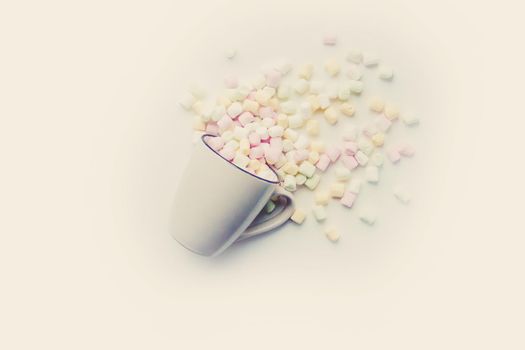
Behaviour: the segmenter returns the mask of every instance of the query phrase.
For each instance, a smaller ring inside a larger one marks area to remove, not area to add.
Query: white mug
[[[205,134],[194,148],[191,158],[178,186],[171,214],[170,232],[173,238],[186,248],[198,254],[209,256],[214,256],[219,254],[233,243],[271,230],[285,223],[291,216],[294,210],[293,195],[281,187],[277,174],[273,171],[274,179],[264,179],[236,166],[222,157],[207,144],[208,139],[215,136]],[[273,194],[278,198],[276,208],[269,214],[261,210]]]

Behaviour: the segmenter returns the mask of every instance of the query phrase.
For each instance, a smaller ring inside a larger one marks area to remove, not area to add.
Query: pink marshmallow
[[[254,101],[256,100],[256,93],[257,92],[253,91],[247,96],[247,99]]]
[[[206,130],[205,128],[206,133],[216,135],[219,133],[219,126],[215,123],[208,123],[206,126]]]
[[[225,142],[224,141],[221,137],[208,137],[206,140],[206,142],[213,150],[218,151],[222,149],[224,145]]]
[[[276,137],[274,138],[270,138],[270,146],[272,147],[280,150],[280,152],[282,152],[283,146],[282,142],[282,138]]]
[[[404,144],[400,146],[399,145],[398,150],[400,155],[406,157],[411,157],[415,154],[415,150],[412,146],[407,144]]]
[[[346,190],[343,196],[340,201],[340,203],[347,207],[351,208],[353,205],[357,196],[356,194],[351,192],[348,190]]]
[[[238,81],[236,77],[234,76],[229,76],[224,79],[225,86],[230,89],[234,89],[238,87]]]
[[[325,154],[322,154],[319,159],[317,163],[316,162],[316,167],[320,170],[324,172],[327,169],[331,162],[330,158]]]
[[[378,131],[377,127],[371,123],[363,128],[363,134],[367,135],[365,136],[371,137],[377,133]]]
[[[223,148],[219,153],[223,158],[229,161],[232,161],[235,156],[235,150],[234,150],[230,148]]]
[[[266,84],[267,86],[275,88],[278,87],[282,76],[280,72],[276,70],[272,70],[266,74]]]
[[[335,46],[337,43],[337,37],[334,35],[325,35],[323,38],[323,44],[326,46]]]
[[[242,126],[244,126],[254,121],[255,118],[252,113],[248,112],[243,112],[238,118],[238,120]]]
[[[387,156],[392,163],[397,163],[401,158],[398,148],[396,148],[390,147],[386,152]]]
[[[359,163],[358,162],[353,156],[343,155],[341,158],[341,160],[344,166],[348,168],[350,170],[352,170],[358,167]]]
[[[330,147],[328,147],[325,153],[330,159],[333,162],[337,161],[341,153],[341,151],[339,148],[332,146]]]
[[[259,116],[263,119],[266,118],[270,118],[274,119],[276,116],[276,114],[271,107],[261,107],[258,112],[259,112]]]
[[[352,156],[358,151],[358,147],[357,143],[353,142],[344,142],[343,145],[343,153],[347,155]]]
[[[233,121],[229,116],[225,115],[216,123],[221,131],[227,130],[229,128],[233,125]]]
[[[251,148],[249,154],[249,158],[254,159],[259,159],[263,157],[264,155],[264,150],[263,148],[259,146],[256,146]]]
[[[252,147],[254,146],[258,146],[261,142],[260,135],[255,132],[251,132],[248,137],[249,142]]]
[[[295,162],[299,163],[309,158],[309,153],[308,151],[304,149],[300,149],[300,150],[295,151],[294,156],[293,155]]]
[[[387,132],[390,128],[392,124],[392,122],[387,118],[383,115],[375,119],[375,124],[377,128],[378,129],[383,132]]]
[[[268,147],[264,152],[264,156],[266,160],[266,163],[271,165],[274,164],[279,161],[280,157],[282,153],[277,149],[272,147]]]

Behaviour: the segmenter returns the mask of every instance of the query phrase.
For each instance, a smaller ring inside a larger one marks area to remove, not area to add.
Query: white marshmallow
[[[187,110],[190,110],[195,103],[196,101],[195,97],[190,93],[188,93],[184,95],[179,102],[180,106]]]
[[[395,187],[394,185],[393,192],[394,196],[402,203],[404,204],[408,204],[410,202],[411,198],[410,194],[408,192],[404,187],[400,185],[396,185]]]
[[[371,67],[375,66],[379,63],[379,59],[377,55],[374,53],[369,52],[365,52],[364,54],[363,52],[363,64],[367,67]]]
[[[367,166],[365,171],[365,175],[368,182],[373,183],[377,183],[379,180],[379,171],[377,167],[375,166]]]
[[[282,112],[287,114],[289,115],[294,114],[297,110],[296,104],[294,102],[290,101],[287,101],[280,104],[280,108]]]
[[[292,192],[296,190],[296,181],[295,176],[290,175],[286,175],[284,179],[283,187],[288,191]]]
[[[281,84],[278,89],[277,96],[278,98],[282,100],[286,100],[290,97],[291,93],[291,87],[287,84]]]
[[[332,227],[325,229],[325,234],[327,238],[328,239],[333,242],[337,242],[339,240],[340,236],[339,232],[334,228]]]
[[[403,114],[401,117],[402,121],[408,126],[412,126],[418,124],[419,122],[419,120],[415,115],[411,114]]]
[[[344,182],[350,179],[351,173],[349,169],[345,167],[342,166],[338,166],[335,171],[335,175],[337,180],[343,182]]]
[[[299,168],[299,172],[309,178],[311,178],[314,174],[316,169],[314,165],[308,161],[303,161],[300,166]]]
[[[349,50],[346,57],[347,61],[359,64],[362,62],[363,58],[363,56],[361,52],[357,50]]]
[[[275,125],[277,126],[273,126],[268,129],[269,136],[274,137],[282,137],[284,132],[284,130],[281,126]]]
[[[304,118],[300,115],[297,114],[290,116],[288,119],[289,128],[296,129],[301,128],[304,124]]]
[[[383,80],[391,80],[393,77],[393,69],[387,66],[382,65],[379,67],[378,74],[379,78]]]
[[[353,178],[349,183],[348,187],[348,191],[355,194],[358,194],[360,191],[362,183],[363,182],[359,179]]]
[[[361,221],[370,225],[372,225],[374,224],[376,220],[376,216],[374,212],[370,209],[367,208],[363,209],[359,212],[359,217]]]
[[[308,81],[304,79],[300,79],[295,83],[294,88],[295,92],[300,95],[302,95],[308,91],[309,85]]]
[[[363,92],[364,86],[363,82],[355,80],[351,80],[349,81],[350,87],[350,91],[355,94],[359,94]]]
[[[315,205],[312,210],[312,212],[315,218],[318,222],[324,221],[326,218],[326,211],[324,206],[320,205]]]

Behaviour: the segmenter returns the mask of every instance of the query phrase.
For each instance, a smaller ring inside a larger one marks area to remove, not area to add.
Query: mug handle
[[[273,196],[277,196],[276,208],[272,212],[268,214],[263,210],[243,233],[239,237],[236,242],[261,234],[276,228],[284,223],[292,216],[294,209],[294,199],[292,194],[281,187],[277,186]]]

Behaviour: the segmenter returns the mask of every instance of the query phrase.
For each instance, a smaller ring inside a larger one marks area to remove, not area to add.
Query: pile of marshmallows
[[[327,146],[323,140],[317,139],[320,133],[320,122],[335,126],[341,118],[352,118],[356,107],[349,101],[352,95],[360,96],[364,88],[362,67],[371,68],[378,66],[377,76],[384,81],[392,81],[393,69],[381,64],[376,56],[354,50],[349,52],[346,59],[349,63],[344,67],[347,79],[339,83],[336,88],[328,89],[322,81],[312,81],[314,66],[308,63],[298,67],[294,84],[282,82],[283,77],[291,73],[292,65],[286,62],[268,69],[253,82],[240,84],[235,76],[225,78],[226,91],[215,104],[206,106],[202,99],[204,95],[200,89],[195,88],[180,101],[180,106],[196,113],[193,126],[198,137],[204,133],[218,136],[208,139],[208,144],[224,158],[240,168],[266,179],[275,180],[274,169],[282,181],[282,186],[287,190],[293,192],[303,186],[312,191],[316,190],[323,174],[330,166],[336,166],[335,172],[336,180],[328,190],[317,190],[312,214],[319,223],[326,219],[325,207],[333,197],[348,208],[352,207],[360,191],[362,180],[352,176],[352,172],[360,167],[364,168],[364,179],[371,183],[379,182],[379,170],[384,161],[384,154],[393,163],[399,162],[402,157],[413,157],[414,148],[407,143],[397,144],[382,151],[386,136],[392,124],[401,118],[407,126],[417,125],[418,119],[410,115],[402,115],[394,105],[386,104],[380,97],[373,97],[368,102],[369,108],[376,116],[360,130],[356,125],[345,126],[341,142]],[[328,59],[324,65],[324,70],[330,79],[339,76],[342,66],[336,59]],[[408,203],[411,197],[401,186],[395,186],[393,193],[403,203]],[[306,212],[298,207],[290,219],[299,225],[305,220]],[[375,223],[375,214],[365,210],[358,215],[363,222],[370,224]],[[339,238],[339,232],[331,226],[324,231],[328,239],[336,242]],[[334,36],[326,36],[323,43],[332,46],[338,41]],[[271,200],[264,209],[268,212],[274,211],[275,203]],[[233,59],[235,51],[227,53],[228,59]],[[292,101],[291,97],[299,97],[301,102]]]

